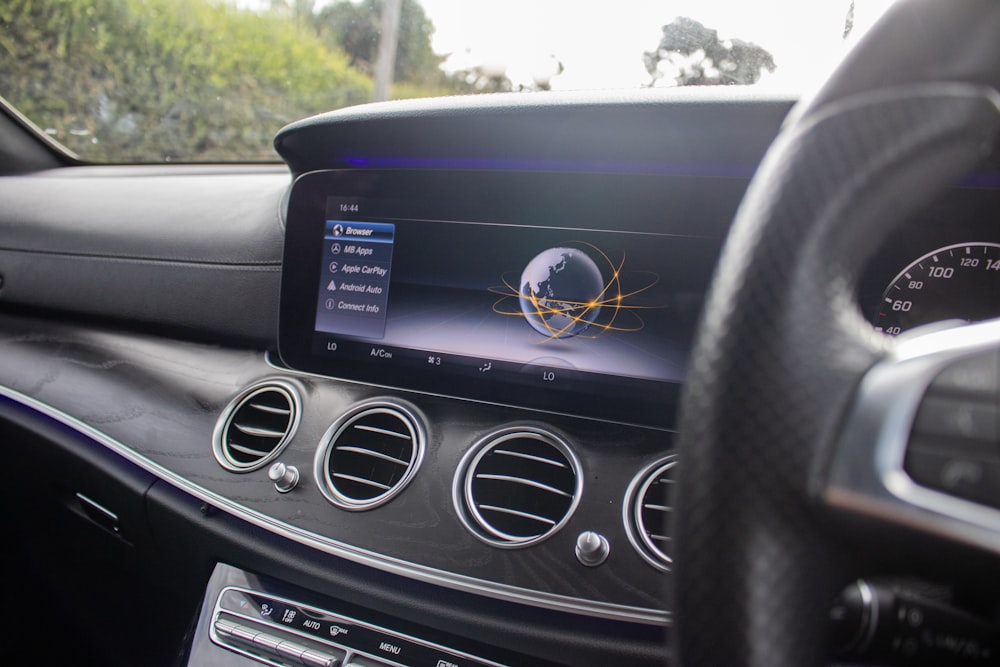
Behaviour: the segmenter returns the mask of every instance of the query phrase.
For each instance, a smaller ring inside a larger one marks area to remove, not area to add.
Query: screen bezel
[[[447,370],[417,372],[388,365],[317,355],[313,350],[324,229],[329,197],[353,197],[399,203],[400,212],[422,219],[454,221],[469,220],[527,227],[559,227],[551,222],[571,218],[575,225],[605,230],[609,221],[628,221],[628,225],[616,224],[618,230],[717,239],[720,246],[723,228],[716,221],[728,222],[731,213],[723,204],[728,198],[737,203],[743,186],[728,179],[666,178],[657,175],[425,170],[329,170],[303,174],[294,182],[289,195],[282,271],[278,345],[279,359],[291,369],[350,381],[544,411],[661,428],[673,426],[681,383],[633,378],[597,378],[588,373],[583,381],[565,382],[560,388],[517,385],[497,380],[485,381]],[[693,219],[679,214],[692,188],[718,187],[721,181],[720,215]],[[702,267],[698,285],[706,289],[712,267]]]

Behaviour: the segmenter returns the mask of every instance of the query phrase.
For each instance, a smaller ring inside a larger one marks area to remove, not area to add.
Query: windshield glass
[[[754,85],[796,94],[812,86],[842,56],[845,46],[884,11],[891,0],[764,0],[754,3],[717,0],[629,0],[600,4],[561,0],[10,0],[0,7],[0,94],[47,135],[87,161],[120,163],[275,161],[272,137],[284,124],[317,113],[373,100],[514,91],[538,94],[551,90],[620,89],[691,85]]]

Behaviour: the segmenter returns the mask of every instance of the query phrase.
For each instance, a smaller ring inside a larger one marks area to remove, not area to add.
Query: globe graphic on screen
[[[519,299],[520,308],[526,320],[537,332],[550,338],[565,338],[575,336],[585,331],[598,316],[605,286],[600,270],[593,260],[581,250],[563,247],[546,249],[534,257],[523,270],[520,280]]]

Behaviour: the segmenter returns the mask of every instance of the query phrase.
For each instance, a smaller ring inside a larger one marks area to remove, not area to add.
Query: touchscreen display
[[[309,304],[297,320],[306,331],[290,331],[286,315],[289,285],[283,285],[282,338],[294,337],[297,350],[282,340],[281,353],[296,367],[354,380],[588,416],[662,426],[684,377],[692,335],[719,241],[698,236],[602,228],[589,219],[588,226],[514,224],[465,215],[427,216],[428,208],[398,197],[360,197],[337,193],[324,195],[311,228],[311,265],[299,270],[312,284],[299,282],[297,303]],[[290,219],[289,234],[306,243],[302,230],[292,230]]]
[[[685,254],[691,241],[645,234],[558,228],[528,228],[469,222],[356,220],[343,215],[340,207],[366,208],[365,203],[333,197],[328,199],[315,321],[316,353],[364,354],[379,360],[409,355],[431,367],[446,363],[474,366],[480,375],[515,373],[549,383],[582,372],[677,382],[682,380],[686,356],[675,321],[687,322],[685,295],[672,291],[659,272],[665,254]]]

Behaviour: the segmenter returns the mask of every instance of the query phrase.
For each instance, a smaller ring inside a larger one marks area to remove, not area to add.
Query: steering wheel
[[[997,371],[990,371],[1000,349],[1000,321],[914,332],[894,339],[876,332],[860,314],[854,294],[866,263],[885,236],[973,170],[996,144],[1000,115],[1000,3],[995,0],[907,0],[896,3],[860,41],[823,87],[793,110],[752,181],[725,246],[702,316],[688,379],[682,397],[677,449],[682,466],[675,502],[674,648],[682,666],[810,667],[830,662],[829,613],[835,595],[854,579],[914,560],[895,546],[903,535],[916,544],[1000,554],[1000,512],[915,483],[902,468],[919,403],[941,375],[960,383],[959,403],[997,395]],[[852,543],[862,527],[864,541]]]

